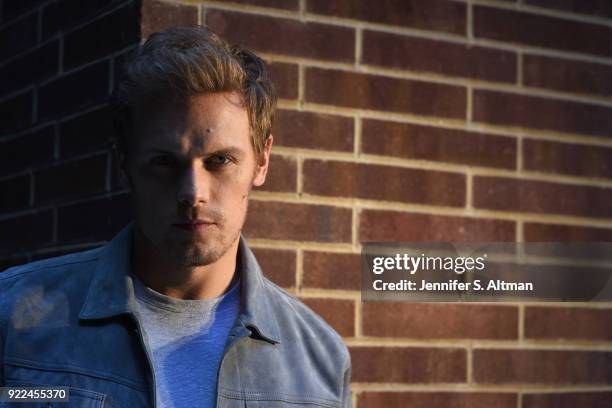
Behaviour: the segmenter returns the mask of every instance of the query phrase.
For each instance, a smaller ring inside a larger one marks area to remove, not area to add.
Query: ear
[[[257,187],[263,185],[265,181],[269,165],[270,155],[271,148],[273,143],[273,136],[269,135],[264,144],[262,153],[258,159],[258,161],[253,182],[253,186]]]

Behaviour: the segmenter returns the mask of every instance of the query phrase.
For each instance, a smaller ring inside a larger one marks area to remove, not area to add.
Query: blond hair
[[[159,100],[185,100],[189,97],[205,93],[228,92],[238,92],[243,98],[243,102],[248,114],[251,130],[252,141],[256,154],[261,154],[266,140],[270,135],[277,98],[275,89],[264,61],[253,52],[239,46],[232,46],[203,26],[173,27],[161,32],[153,33],[142,46],[138,48],[124,66],[121,78],[111,97],[114,117],[113,121],[117,135],[110,140],[113,146],[125,153],[127,149],[127,138],[131,130],[133,110],[136,105],[144,101]]]

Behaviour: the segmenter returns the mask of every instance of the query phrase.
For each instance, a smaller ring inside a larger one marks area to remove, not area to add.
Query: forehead
[[[162,103],[156,101],[137,106],[134,112],[134,132],[137,146],[142,149],[153,148],[169,148],[182,150],[205,150],[221,148],[228,144],[241,145],[245,148],[251,144],[248,114],[241,97],[236,93],[214,93],[191,96],[185,100]]]

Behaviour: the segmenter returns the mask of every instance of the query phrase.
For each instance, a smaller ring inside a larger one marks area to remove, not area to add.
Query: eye
[[[159,155],[152,157],[150,160],[150,164],[157,166],[168,166],[172,165],[176,162],[174,158],[172,156],[168,155]]]
[[[212,156],[205,161],[208,166],[217,167],[223,166],[228,164],[232,161],[229,155],[214,155]]]

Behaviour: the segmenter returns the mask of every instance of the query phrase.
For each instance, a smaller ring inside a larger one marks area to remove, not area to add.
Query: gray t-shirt
[[[152,359],[155,371],[157,407],[161,408],[188,407],[211,408],[216,407],[217,379],[224,347],[229,333],[237,317],[239,306],[239,281],[221,297],[213,299],[197,300],[184,300],[166,296],[147,287],[138,279],[134,278],[135,295],[139,306],[138,316]]]

